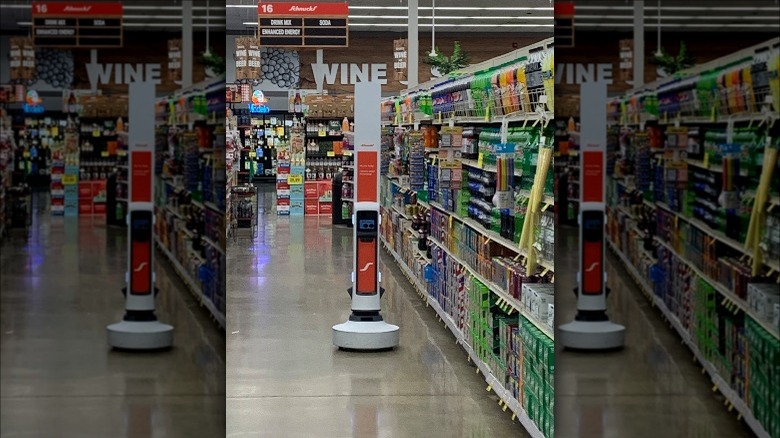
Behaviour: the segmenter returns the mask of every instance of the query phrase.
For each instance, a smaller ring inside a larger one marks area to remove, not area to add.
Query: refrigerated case
[[[238,125],[240,138],[242,146],[238,176],[238,183],[255,182],[263,182],[274,183],[276,179],[277,157],[276,148],[281,145],[289,143],[291,129],[296,115],[281,111],[272,111],[266,114],[251,114],[248,109],[237,108],[233,110],[239,121]]]

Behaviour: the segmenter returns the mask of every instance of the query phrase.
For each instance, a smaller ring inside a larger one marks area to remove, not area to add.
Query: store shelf
[[[211,246],[216,249],[222,254],[224,255],[225,253],[221,246],[207,237],[203,236],[202,239],[204,241]]]
[[[199,302],[202,306],[206,307],[215,320],[221,328],[225,329],[225,316],[218,312],[216,308],[212,302],[204,297],[197,281],[196,281],[191,277],[180,263],[166,247],[162,243],[159,238],[155,235],[155,241],[159,250],[166,255],[166,257],[187,287]]]
[[[711,227],[699,219],[687,217],[671,209],[669,205],[663,202],[657,202],[656,205],[673,214],[683,221],[687,222],[735,250],[749,256],[753,256],[753,252],[749,250],[740,242],[727,236],[720,231],[712,229]],[[775,271],[780,271],[780,262],[774,260],[766,259],[762,261],[764,265]]]
[[[554,333],[552,329],[525,310],[520,302],[515,298],[510,295],[500,287],[480,274],[455,254],[441,242],[429,236],[429,240],[444,251],[451,257],[466,268],[470,273],[482,283],[486,285],[490,290],[509,304],[513,308],[531,322],[548,337],[554,340]]]
[[[342,197],[342,199],[341,200],[345,202],[354,202],[354,199],[352,198],[348,198]]]
[[[478,169],[479,169],[493,173],[497,173],[497,167],[494,165],[485,164],[483,163],[480,167],[477,160],[465,159],[461,159],[461,161],[464,165]],[[514,171],[514,176],[518,177],[522,176],[522,169],[518,167]]]
[[[430,202],[431,206],[449,215],[455,219],[467,225],[483,234],[493,241],[500,244],[506,248],[511,250],[519,254],[527,257],[528,253],[527,249],[518,247],[519,245],[503,237],[491,230],[486,229],[478,222],[472,219],[462,217],[453,212],[448,211],[440,204],[436,202]],[[554,261],[545,260],[538,256],[537,263],[542,267],[554,272]]]
[[[476,354],[464,337],[457,325],[447,313],[443,311],[439,304],[428,295],[427,289],[412,272],[397,252],[393,250],[384,238],[380,237],[383,246],[388,253],[394,257],[398,265],[407,277],[412,285],[416,287],[418,293],[425,297],[426,304],[433,309],[455,337],[457,343],[461,345],[467,353],[470,361],[474,363],[482,374],[489,386],[495,393],[508,407],[519,420],[521,424],[532,438],[545,438],[536,425],[523,409],[520,403],[505,389],[501,383],[492,373],[488,367]]]
[[[771,323],[765,321],[757,317],[754,312],[743,299],[739,297],[724,285],[709,276],[702,271],[681,254],[679,253],[670,245],[657,236],[653,239],[660,244],[676,255],[682,261],[698,276],[702,278],[724,297],[724,301],[729,301],[733,303],[745,313],[755,320],[755,322],[776,338],[780,340],[780,333],[777,328],[772,326]]]
[[[395,205],[392,206],[393,211],[397,212],[400,215],[404,218],[408,220],[410,220],[410,217],[404,212]]]
[[[625,255],[619,250],[611,240],[607,239],[608,246],[613,250],[620,259],[629,273],[643,290],[644,293],[661,312],[680,337],[685,345],[693,352],[694,356],[708,374],[715,386],[713,390],[717,389],[734,407],[758,438],[770,438],[770,436],[758,421],[746,404],[726,382],[717,371],[714,365],[705,359],[694,343],[690,335],[684,328],[676,316],[671,312],[660,298],[654,295],[652,287],[647,283]]]

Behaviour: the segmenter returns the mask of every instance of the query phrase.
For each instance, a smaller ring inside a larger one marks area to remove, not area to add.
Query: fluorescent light
[[[680,28],[718,28],[722,27],[733,28],[767,28],[767,24],[744,23],[746,24],[726,23],[692,24],[667,23],[665,24],[661,24],[661,27]],[[576,23],[576,27],[603,27],[607,28],[624,27],[633,27],[633,23],[580,23]],[[770,26],[767,30],[777,30]],[[653,25],[652,27],[657,27],[657,25]]]
[[[180,19],[183,17],[180,15],[123,15],[123,19],[139,19],[148,20],[152,19],[156,20],[159,19]],[[200,15],[196,16],[192,16],[193,20],[204,20],[208,18],[211,20],[224,20],[227,18],[224,16],[211,16]]]
[[[435,28],[444,27],[553,27],[553,24],[461,24],[445,23],[441,24],[437,23]],[[407,27],[407,23],[356,23],[350,22],[348,26],[370,26],[393,27]],[[249,26],[258,26],[258,22],[243,22],[244,25]],[[420,24],[419,27],[432,27],[432,24]]]
[[[717,7],[701,6],[697,7],[679,6],[662,6],[661,11],[778,11],[780,8],[776,7]],[[575,5],[575,11],[586,10],[626,10],[633,11],[633,6],[597,6]],[[658,6],[645,6],[645,10],[658,10]]]
[[[506,11],[528,11],[532,10],[547,11],[553,11],[554,8],[550,7],[448,7],[436,7],[435,11],[446,10],[459,10],[463,11],[470,10],[483,10]],[[365,10],[408,10],[408,7],[400,6],[354,6],[350,5],[348,9]],[[431,7],[419,7],[418,10],[429,10],[434,9]]]
[[[126,27],[181,27],[183,23],[179,22],[178,23],[174,22],[175,23],[124,23],[123,26]],[[225,24],[213,23],[215,24],[209,23],[208,25],[205,23],[194,23],[191,27],[197,27],[204,28],[202,27],[217,28],[225,28]]]
[[[778,17],[770,16],[739,16],[735,17],[727,16],[718,16],[709,15],[705,16],[662,16],[663,20],[732,20],[771,20],[776,21]],[[574,18],[577,20],[590,19],[614,19],[633,20],[633,15],[578,15]],[[656,16],[645,16],[645,20],[652,20],[655,24]],[[576,24],[581,24],[578,20]]]
[[[151,6],[129,5],[123,4],[123,10],[182,10],[182,6]],[[8,4],[0,3],[0,9],[32,9],[32,4]],[[220,6],[209,6],[208,8],[204,6],[193,6],[192,10],[204,10],[223,11],[224,9]]]
[[[534,16],[526,16],[528,17],[520,16],[436,16],[436,20],[446,20],[450,19],[455,20],[471,19],[475,20],[488,19],[494,19],[507,20],[516,19],[520,20],[524,19],[533,20],[552,20],[555,18],[551,15],[546,17]],[[349,15],[349,19],[408,19],[408,16],[394,15]],[[428,16],[418,16],[419,19],[431,19],[434,17]]]
[[[436,23],[435,28],[444,27],[456,27],[460,28],[465,27],[554,27],[554,24],[453,24],[449,23],[441,24]],[[382,26],[407,27],[408,25],[404,23],[349,23],[349,26]],[[433,24],[420,24],[419,27],[433,27]]]

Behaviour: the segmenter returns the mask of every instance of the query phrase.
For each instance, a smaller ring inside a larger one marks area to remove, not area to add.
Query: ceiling
[[[132,1],[123,1],[123,23],[125,30],[156,31],[181,27],[182,0],[134,0]],[[3,33],[15,33],[29,31],[31,19],[31,2],[26,0],[1,0],[0,5],[0,25]],[[211,30],[220,31],[225,29],[225,10],[224,3],[216,0],[193,0],[193,23],[195,31],[205,31],[207,27]]]
[[[660,24],[662,33],[674,31],[691,32],[710,32],[726,30],[732,32],[771,33],[776,35],[780,32],[780,0],[743,0],[739,1],[715,0],[702,1],[698,0],[644,0],[644,24],[651,32],[658,29],[660,4]],[[616,31],[631,31],[633,28],[634,0],[575,0],[575,28],[585,30]]]
[[[436,32],[463,32],[546,33],[552,35],[553,27],[553,0],[498,0],[469,2],[461,0],[418,0],[420,31],[429,32],[435,17]],[[350,10],[349,23],[350,31],[407,32],[408,0],[348,0]],[[227,0],[227,34],[252,32],[257,26],[257,0]],[[317,3],[338,3],[344,0],[327,0]],[[434,2],[436,8],[434,14],[431,7]],[[485,6],[473,6],[479,4]]]

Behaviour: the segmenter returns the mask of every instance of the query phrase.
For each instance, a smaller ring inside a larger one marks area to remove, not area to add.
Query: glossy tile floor
[[[618,352],[600,354],[569,352],[557,346],[555,400],[556,436],[587,438],[658,438],[681,438],[750,437],[752,433],[736,419],[736,411],[729,412],[723,404],[723,397],[711,391],[712,384],[709,379],[693,361],[693,354],[682,344],[676,332],[663,321],[660,311],[651,307],[648,300],[637,288],[617,257],[608,251],[608,282],[611,292],[608,301],[608,313],[612,321],[626,325],[626,348]],[[576,313],[576,299],[572,291],[576,282],[578,237],[576,228],[560,227],[556,229],[556,319],[558,324],[571,321]]]
[[[157,252],[158,318],[175,326],[173,350],[154,353],[132,353],[111,351],[106,342],[106,325],[120,320],[123,314],[124,299],[121,292],[126,263],[126,230],[93,223],[91,219],[52,217],[44,210],[49,201],[42,195],[35,202],[42,207],[36,213],[29,237],[17,229],[2,241],[0,264],[1,350],[0,394],[2,398],[1,437],[131,437],[224,437],[225,337],[194,300],[161,254]]]
[[[346,320],[350,306],[347,290],[351,268],[352,241],[350,229],[331,226],[329,218],[277,218],[272,210],[273,195],[268,186],[261,186],[261,216],[259,234],[252,240],[243,232],[228,248],[227,437],[467,437],[526,437],[523,428],[498,406],[496,396],[486,391],[485,381],[466,360],[466,353],[454,341],[454,337],[434,316],[434,310],[425,307],[389,256],[382,251],[381,269],[386,293],[382,301],[384,319],[401,327],[400,347],[391,352],[359,353],[338,351],[332,344],[331,327]]]

